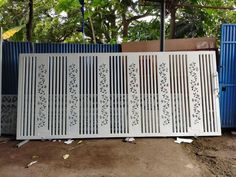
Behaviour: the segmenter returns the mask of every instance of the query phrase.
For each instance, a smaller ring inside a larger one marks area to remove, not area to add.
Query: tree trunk
[[[123,37],[124,39],[128,37],[128,31],[129,23],[125,22],[123,24]]]
[[[92,33],[92,40],[95,45],[96,43],[96,39],[95,32],[92,19],[93,18],[89,17],[89,21]]]
[[[171,39],[175,39],[176,37],[176,10],[175,6],[172,6],[170,10],[171,15],[170,24],[170,37]]]
[[[115,11],[113,11],[111,17],[110,21],[111,23],[111,37],[113,41],[114,39],[117,40],[117,36],[118,36],[117,32],[118,32],[116,29],[116,18]]]
[[[129,23],[126,18],[126,16],[123,12],[122,17],[122,21],[123,29],[122,33],[123,37],[122,35],[123,39],[123,40],[127,40],[126,39],[128,36],[128,31]]]
[[[27,41],[31,42],[32,38],[33,23],[33,12],[34,14],[33,9],[33,0],[29,0],[29,5],[28,3],[29,7],[29,11],[28,22],[26,25],[26,35]]]

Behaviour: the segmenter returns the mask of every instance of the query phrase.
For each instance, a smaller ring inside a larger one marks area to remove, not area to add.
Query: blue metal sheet
[[[121,46],[118,44],[111,45],[107,44],[86,44],[64,43],[33,43],[33,44],[26,42],[8,42],[4,41],[3,44],[3,57],[2,74],[3,78],[2,83],[2,94],[7,95],[15,95],[17,94],[18,86],[18,66],[19,54],[22,53],[32,53],[30,52],[37,53],[95,53],[93,52],[102,53],[106,53],[121,52]]]
[[[117,44],[113,45],[105,44],[77,44],[69,43],[71,44],[65,43],[60,44],[54,43],[49,44],[47,43],[36,43],[34,46],[34,52],[37,53],[103,53],[121,52],[121,46]]]
[[[13,95],[17,94],[18,72],[18,67],[19,53],[29,53],[31,52],[30,47],[30,43],[21,43],[7,42],[3,42],[3,48],[2,75],[2,94],[5,95]]]
[[[220,105],[222,127],[225,128],[231,128],[236,127],[236,24],[224,24],[222,25],[221,38],[221,51],[220,72]]]

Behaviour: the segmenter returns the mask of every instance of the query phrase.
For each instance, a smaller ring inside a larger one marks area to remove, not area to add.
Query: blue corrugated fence
[[[220,103],[221,119],[222,127],[225,128],[231,128],[236,127],[236,24],[224,24],[223,26],[222,24],[221,45],[221,51],[220,72]]]
[[[18,76],[18,65],[19,53],[29,53],[31,52],[30,47],[30,43],[23,42],[19,43],[11,42],[3,42],[3,46],[2,69],[2,94],[4,95],[8,95],[17,94]]]
[[[104,53],[117,52],[121,52],[121,46],[117,44],[113,45],[105,44],[82,44],[64,43],[59,43],[61,44],[55,43],[35,43],[34,46],[35,53]]]

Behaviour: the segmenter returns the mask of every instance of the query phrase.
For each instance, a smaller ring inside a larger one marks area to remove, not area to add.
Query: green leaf
[[[67,12],[68,11],[75,8],[79,8],[81,6],[79,0],[58,0],[58,5],[57,3],[56,9],[58,12],[65,11]]]
[[[0,0],[0,7],[1,7],[8,2],[6,1],[8,0]]]

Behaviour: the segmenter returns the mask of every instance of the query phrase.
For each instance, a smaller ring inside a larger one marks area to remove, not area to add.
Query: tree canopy
[[[98,43],[117,43],[127,41],[148,40],[159,39],[160,29],[160,12],[158,3],[143,3],[139,0],[85,0],[84,15],[82,14],[80,0],[0,0],[0,26],[6,31],[18,27],[24,27],[9,39],[13,41],[51,42],[75,42]],[[224,7],[236,7],[235,0],[171,0],[167,0],[166,17],[166,32],[167,38],[178,38],[211,36],[219,38],[220,34],[220,25],[223,23],[236,23],[236,11],[231,9],[224,9]],[[83,16],[84,18],[84,34],[83,31]]]

